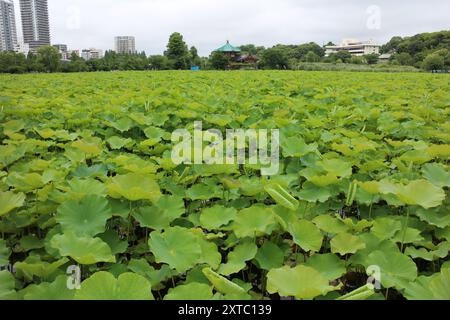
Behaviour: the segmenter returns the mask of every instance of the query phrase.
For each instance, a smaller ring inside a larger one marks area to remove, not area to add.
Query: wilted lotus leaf
[[[70,231],[81,236],[94,236],[104,231],[106,222],[112,215],[111,209],[108,202],[105,198],[95,195],[89,195],[84,197],[79,201],[67,201],[58,207],[56,218],[57,222],[61,224],[63,231]]]
[[[324,237],[318,227],[315,226],[312,222],[305,220],[298,220],[288,226],[289,233],[293,236],[294,242],[304,250],[308,252],[310,251],[317,252],[321,249]]]
[[[364,242],[360,237],[356,236],[346,233],[341,233],[334,237],[331,241],[331,253],[339,253],[340,255],[353,254],[360,250],[365,248],[366,246]]]
[[[22,207],[26,197],[25,194],[21,193],[15,193],[7,191],[8,192],[0,192],[0,216],[2,216],[6,214],[12,210],[16,208]]]
[[[328,281],[321,273],[310,267],[300,265],[292,269],[291,267],[285,266],[281,268],[270,270],[267,276],[267,291],[272,294],[277,293],[282,297],[294,297],[298,299],[302,299],[309,300],[319,296],[324,295],[331,291],[337,290],[338,288],[330,286]]]
[[[147,279],[139,275],[132,273],[123,273],[116,279],[110,272],[98,272],[81,283],[81,289],[76,291],[75,299],[80,300],[154,300],[151,290],[151,285]]]
[[[164,300],[186,301],[187,300],[209,300],[213,298],[213,294],[211,286],[203,283],[197,283],[193,282],[188,284],[183,285],[179,285],[175,288],[171,288],[166,296],[164,296]]]
[[[115,258],[111,252],[111,248],[103,241],[99,238],[82,237],[78,236],[71,232],[68,231],[61,235],[55,235],[51,240],[51,246],[59,250],[60,254],[65,257],[69,256],[80,264],[88,265],[100,262],[116,262]]]
[[[123,197],[127,199],[132,201],[143,200],[149,200],[155,203],[161,196],[161,194],[159,186],[155,180],[151,176],[131,173],[129,174],[117,176],[112,179],[108,185],[108,194],[112,197],[117,199]]]

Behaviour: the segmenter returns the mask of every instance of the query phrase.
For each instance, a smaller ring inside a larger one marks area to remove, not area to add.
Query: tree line
[[[225,54],[218,52],[214,52],[208,57],[200,57],[196,48],[188,46],[180,33],[173,33],[169,39],[166,50],[163,54],[147,56],[144,52],[137,54],[118,54],[113,51],[106,51],[104,57],[97,59],[85,60],[75,54],[71,56],[69,61],[61,61],[60,53],[56,48],[49,46],[40,48],[36,54],[30,53],[26,56],[22,54],[13,52],[0,52],[0,73],[54,72],[80,72],[126,70],[186,70],[198,65],[201,69],[228,69],[231,62]],[[296,69],[300,63],[323,63],[366,64],[370,65],[379,63],[379,55],[373,54],[362,56],[352,56],[348,51],[340,51],[325,57],[325,48],[313,42],[297,45],[285,45],[279,44],[270,48],[249,44],[241,46],[242,54],[255,56],[258,60],[256,67],[260,69]],[[439,70],[450,69],[450,31],[443,31],[439,32],[421,34],[411,37],[394,37],[386,44],[382,46],[381,53],[390,53],[391,57],[388,63],[392,65],[412,66],[428,70]],[[332,45],[331,41],[328,45]]]

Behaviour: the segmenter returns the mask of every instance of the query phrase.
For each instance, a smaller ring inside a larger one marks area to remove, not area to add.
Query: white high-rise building
[[[103,50],[99,49],[91,48],[90,49],[86,49],[82,50],[81,55],[81,56],[84,60],[99,59],[103,58],[104,55]]]
[[[35,52],[40,47],[50,45],[50,33],[48,9],[48,4],[47,0],[20,0],[20,4],[22,23],[23,34],[24,42],[28,44],[31,50]]]
[[[15,18],[15,13],[14,4],[12,0],[0,0],[0,51],[14,51],[16,47],[17,43],[17,38]]]
[[[115,52],[119,54],[136,54],[135,37],[131,36],[117,36],[119,37],[115,37]]]

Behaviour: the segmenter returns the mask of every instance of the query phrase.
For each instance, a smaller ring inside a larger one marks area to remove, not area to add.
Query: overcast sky
[[[399,35],[406,36],[424,32],[450,30],[450,0],[445,0],[48,0],[52,43],[63,43],[68,45],[70,49],[80,49],[93,47],[101,49],[113,49],[115,35],[132,35],[136,37],[136,46],[139,51],[145,50],[147,54],[161,54],[165,49],[169,35],[173,32],[181,32],[189,46],[196,45],[201,55],[208,55],[214,49],[224,44],[227,39],[235,46],[251,43],[268,47],[278,43],[289,44],[298,44],[313,41],[321,45],[330,41],[339,42],[344,38],[372,39],[380,43],[386,43],[392,36]],[[19,0],[14,0],[16,4],[16,15],[19,22]],[[21,37],[20,26],[17,31]]]

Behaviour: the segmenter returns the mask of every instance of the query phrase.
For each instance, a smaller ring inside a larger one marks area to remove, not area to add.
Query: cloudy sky
[[[202,55],[207,55],[214,49],[222,45],[228,39],[235,45],[253,43],[258,45],[271,46],[278,43],[297,44],[313,41],[323,45],[329,41],[339,42],[344,38],[372,39],[380,43],[385,43],[394,35],[408,36],[423,32],[446,30],[450,29],[450,0],[444,0],[48,0],[49,4],[52,43],[65,43],[72,49],[80,49],[92,47],[103,49],[112,49],[114,44],[113,39],[115,35],[132,35],[136,37],[136,43],[138,51],[145,50],[147,54],[161,54],[164,50],[169,36],[173,31],[181,32],[190,46],[195,45]],[[14,0],[16,4],[16,14],[19,21],[19,0]]]

